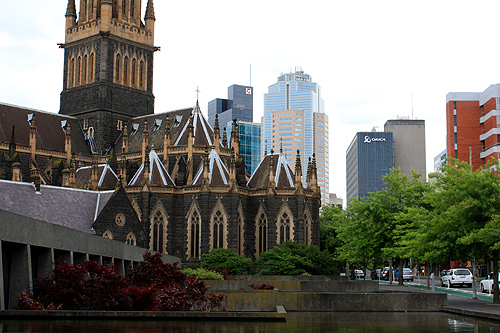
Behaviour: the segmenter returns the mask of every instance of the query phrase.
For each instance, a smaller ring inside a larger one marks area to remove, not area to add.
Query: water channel
[[[50,320],[0,320],[0,332],[26,332],[97,333],[101,332],[110,333],[114,332],[127,333],[135,332],[142,333],[176,332],[184,333],[221,332],[255,333],[266,332],[408,332],[500,332],[500,322],[481,320],[474,318],[443,313],[343,313],[308,312],[304,313],[288,313],[287,322],[215,321],[123,321]]]

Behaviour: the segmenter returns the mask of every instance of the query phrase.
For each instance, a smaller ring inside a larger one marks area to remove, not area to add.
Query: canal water
[[[226,332],[249,333],[272,332],[420,332],[500,332],[500,322],[480,320],[474,318],[441,313],[328,313],[308,312],[310,313],[288,313],[287,322],[223,321],[131,321],[123,320],[119,321],[53,320],[23,320],[0,320],[0,332],[25,332],[98,333],[102,332],[109,333],[115,332],[126,333],[137,332],[141,333],[178,332],[183,333]]]

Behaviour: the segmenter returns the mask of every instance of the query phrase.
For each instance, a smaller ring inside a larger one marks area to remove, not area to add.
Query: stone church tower
[[[77,117],[90,147],[93,153],[104,154],[112,147],[120,135],[124,126],[131,118],[154,113],[153,76],[153,54],[158,48],[154,46],[154,32],[155,18],[153,0],[148,0],[144,21],[141,20],[141,0],[80,0],[80,7],[78,17],[74,0],[68,0],[66,16],[66,30],[65,43],[60,46],[65,49],[64,64],[64,76],[59,113]]]

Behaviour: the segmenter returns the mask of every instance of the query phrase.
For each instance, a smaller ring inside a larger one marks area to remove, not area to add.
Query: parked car
[[[384,267],[382,271],[382,274],[381,279],[385,280],[389,280],[389,272],[390,268],[388,267]]]
[[[357,269],[355,269],[354,272],[356,278],[364,278],[365,275],[363,270]]]
[[[466,286],[471,287],[473,282],[473,274],[467,269],[461,268],[459,269],[451,269],[446,272],[446,274],[441,276],[441,285],[449,287],[458,286]]]
[[[487,279],[482,280],[480,283],[480,288],[481,292],[485,292],[492,293],[493,279],[493,274],[494,274],[493,272],[488,275]],[[498,273],[499,275],[499,282],[500,280],[500,273]],[[500,282],[499,283],[500,285]]]
[[[414,279],[413,272],[408,268],[403,268],[403,281],[413,281]],[[395,273],[395,280],[398,280],[399,278],[399,268]]]
[[[382,269],[377,269],[373,270],[371,274],[372,280],[376,280],[381,279],[382,275]]]

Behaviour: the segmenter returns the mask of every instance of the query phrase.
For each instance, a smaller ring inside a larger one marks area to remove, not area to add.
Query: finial
[[[198,85],[197,88],[195,91],[197,94],[197,105],[198,103],[199,98],[199,94],[201,91],[200,92]]]
[[[148,0],[147,6],[146,8],[145,19],[151,19],[155,20],[155,14],[154,9],[153,0]]]

